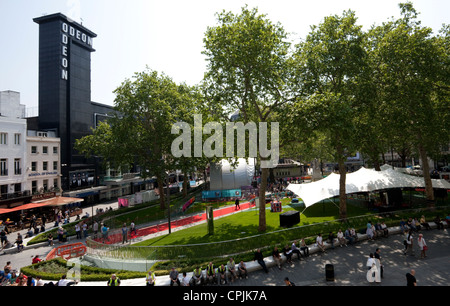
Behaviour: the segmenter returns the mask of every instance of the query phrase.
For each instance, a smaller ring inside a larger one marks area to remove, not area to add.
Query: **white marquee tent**
[[[369,192],[386,189],[395,188],[404,188],[408,187],[415,188],[425,188],[425,183],[423,177],[412,176],[389,168],[382,171],[377,171],[362,167],[360,170],[346,175],[346,194],[362,192]],[[289,184],[287,188],[302,199],[306,207],[308,207],[325,199],[331,198],[339,195],[339,181],[340,175],[333,173],[327,177],[319,181],[303,184]],[[437,188],[450,189],[450,183],[445,180],[432,179],[433,188]]]

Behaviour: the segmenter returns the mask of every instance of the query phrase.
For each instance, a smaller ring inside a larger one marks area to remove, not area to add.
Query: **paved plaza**
[[[429,247],[426,259],[420,259],[420,251],[415,246],[415,256],[403,255],[403,235],[395,234],[387,238],[382,238],[372,241],[367,240],[359,242],[352,246],[329,249],[323,254],[317,253],[302,261],[294,260],[292,265],[284,264],[281,271],[276,267],[270,268],[268,275],[261,270],[252,273],[248,280],[240,280],[234,284],[241,286],[284,286],[284,278],[287,277],[298,286],[406,286],[406,280],[405,275],[412,269],[416,270],[417,286],[450,286],[450,241],[449,228],[438,230],[422,231]],[[379,284],[368,282],[366,278],[367,271],[366,262],[370,253],[375,253],[376,247],[381,249],[381,260],[384,267],[384,276]],[[326,263],[334,266],[335,281],[326,281],[325,268]]]

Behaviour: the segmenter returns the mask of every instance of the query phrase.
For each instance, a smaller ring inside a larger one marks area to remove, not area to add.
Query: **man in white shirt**
[[[340,243],[340,247],[342,247],[342,245],[348,246],[347,245],[347,241],[345,237],[344,238],[344,234],[340,228],[337,234],[337,238],[339,243]]]
[[[75,226],[76,235],[77,239],[81,239],[81,229],[79,224],[77,223]]]
[[[58,281],[57,286],[71,286],[76,284],[78,282],[69,280],[66,279],[66,275],[62,275],[61,279]]]
[[[323,243],[323,239],[321,233],[319,233],[316,239],[316,244],[322,252],[325,252],[325,247]]]
[[[135,223],[132,221],[130,225],[130,235],[133,235],[134,232],[134,235],[138,235],[137,234],[135,226]]]

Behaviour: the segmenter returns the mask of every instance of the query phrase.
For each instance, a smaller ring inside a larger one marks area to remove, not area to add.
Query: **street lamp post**
[[[171,234],[171,218],[170,201],[170,197],[169,180],[169,174],[167,174],[167,197],[168,215],[168,226],[169,234]]]

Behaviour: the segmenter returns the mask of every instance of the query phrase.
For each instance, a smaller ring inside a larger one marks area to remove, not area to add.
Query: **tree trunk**
[[[436,206],[435,205],[434,192],[431,179],[430,170],[428,162],[428,158],[427,153],[423,145],[419,144],[418,146],[420,157],[422,161],[423,169],[423,174],[425,182],[425,186],[427,202],[427,206],[432,207]]]
[[[160,209],[163,210],[165,209],[165,195],[163,186],[164,182],[164,180],[159,176],[157,176],[158,187],[160,199]],[[167,187],[168,189],[168,186]]]
[[[344,161],[345,160],[340,159],[338,163],[339,167],[339,172],[340,176],[339,183],[339,200],[340,204],[339,207],[339,211],[340,219],[346,219],[347,217],[346,193],[346,167]]]
[[[259,226],[258,231],[261,232],[265,232],[266,230],[266,213],[265,196],[267,185],[267,181],[269,170],[268,168],[262,168],[260,189],[259,192],[259,205],[260,203],[259,212]]]
[[[381,166],[379,161],[377,160],[375,161],[374,162],[374,169],[377,171],[381,171]]]
[[[183,188],[183,197],[186,197],[188,192],[188,173],[186,172],[184,173]]]
[[[345,157],[344,151],[341,145],[338,145],[336,149],[338,158],[338,165],[340,177],[339,182],[339,203],[340,201],[339,209],[339,213],[340,219],[346,219],[347,217],[346,193],[346,172]]]

